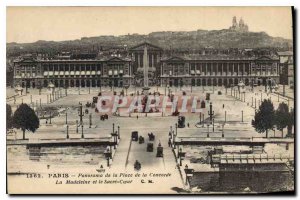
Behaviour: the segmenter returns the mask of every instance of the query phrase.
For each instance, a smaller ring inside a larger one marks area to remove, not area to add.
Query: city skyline
[[[131,34],[148,34],[152,32],[167,31],[193,31],[201,29],[204,30],[216,30],[227,29],[231,26],[233,17],[236,16],[238,21],[241,17],[249,27],[249,32],[264,32],[273,37],[282,37],[288,39],[292,39],[292,28],[291,7],[112,7],[12,7],[7,7],[7,42],[28,43],[35,42],[39,40],[54,41],[75,40],[84,37],[93,37],[107,35],[112,35],[117,36]],[[278,30],[278,26],[283,27]],[[122,23],[119,23],[121,19]]]

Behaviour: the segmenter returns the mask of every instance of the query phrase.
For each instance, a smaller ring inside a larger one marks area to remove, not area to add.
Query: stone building
[[[87,57],[80,55],[70,55],[68,58],[64,56],[51,59],[45,57],[41,58],[26,55],[14,61],[14,86],[19,85],[23,87],[47,87],[51,82],[57,87],[95,87],[106,86],[123,87],[129,85],[140,85],[143,75],[143,67],[144,49],[147,48],[147,53],[149,68],[149,85],[174,86],[188,85],[199,86],[227,86],[236,85],[242,80],[246,85],[253,84],[264,84],[270,79],[274,84],[279,83],[279,58],[270,55],[257,57],[240,54],[187,54],[175,56],[176,55],[165,55],[163,49],[155,45],[148,43],[143,43],[128,49],[126,56],[116,55]]]
[[[197,86],[223,86],[221,85],[227,86],[236,85],[242,80],[247,86],[253,83],[258,85],[265,84],[267,80],[272,80],[274,84],[279,82],[279,71],[278,58],[273,58],[265,56],[257,58],[249,57],[221,55],[191,55],[186,57],[174,57],[166,58],[161,61],[161,72],[160,76],[162,85],[179,86],[179,84]]]
[[[282,52],[278,52],[280,69],[280,84],[287,85],[289,85],[290,88],[294,88],[294,67],[293,56],[293,52],[291,51],[286,51]]]
[[[14,85],[19,85],[23,87],[47,87],[51,81],[56,87],[94,87],[107,86],[122,87],[125,85],[131,85],[132,73],[131,58],[112,57],[99,59],[57,59],[39,59],[28,56],[26,56],[14,62]]]

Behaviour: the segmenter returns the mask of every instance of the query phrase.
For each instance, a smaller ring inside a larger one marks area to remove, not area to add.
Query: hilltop
[[[117,36],[84,37],[78,40],[62,41],[57,42],[55,41],[45,41],[41,40],[33,43],[7,43],[7,55],[10,56],[18,55],[24,53],[40,52],[49,53],[54,53],[62,51],[67,51],[82,50],[87,51],[113,49],[126,49],[145,41],[155,44],[166,50],[169,49],[177,49],[194,50],[204,48],[215,48],[219,49],[238,48],[264,48],[287,49],[293,47],[292,40],[277,37],[273,37],[264,32],[243,32],[226,29],[221,30],[213,30],[181,31],[173,32],[171,31],[155,32],[145,35],[136,34],[132,34]]]

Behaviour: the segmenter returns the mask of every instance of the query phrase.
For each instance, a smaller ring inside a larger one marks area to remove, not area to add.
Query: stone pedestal
[[[149,93],[150,88],[148,87],[143,87],[142,89],[143,91],[143,93],[146,97]]]

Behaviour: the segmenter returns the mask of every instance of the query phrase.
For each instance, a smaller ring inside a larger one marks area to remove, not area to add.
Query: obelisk
[[[147,46],[144,47],[143,61],[143,65],[144,79],[144,84],[143,91],[144,95],[148,95],[148,92],[150,88],[149,89],[148,80],[148,75],[149,63],[148,59]]]

